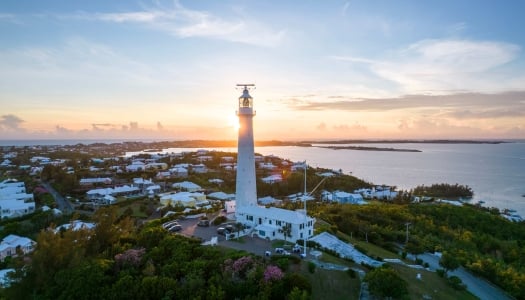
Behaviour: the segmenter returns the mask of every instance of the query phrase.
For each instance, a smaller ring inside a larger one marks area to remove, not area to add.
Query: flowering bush
[[[119,266],[128,265],[133,266],[137,266],[141,263],[142,257],[146,250],[145,248],[141,248],[139,249],[130,249],[122,253],[115,255],[115,261]]]
[[[271,265],[269,266],[267,266],[264,272],[263,279],[265,283],[269,283],[270,282],[279,280],[283,278],[284,274],[279,267]]]

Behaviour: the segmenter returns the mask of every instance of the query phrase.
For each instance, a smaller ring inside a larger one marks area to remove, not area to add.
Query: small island
[[[409,149],[389,148],[376,147],[358,146],[317,146],[320,148],[324,148],[336,150],[351,150],[372,151],[383,151],[402,152],[422,152],[421,150],[413,149]]]

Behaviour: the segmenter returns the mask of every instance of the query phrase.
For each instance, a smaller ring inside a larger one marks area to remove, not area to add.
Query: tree
[[[384,265],[381,267],[373,270],[366,274],[364,281],[368,283],[370,294],[380,297],[390,297],[399,298],[407,294],[408,295],[407,284],[397,273],[394,269],[386,265]]]
[[[279,230],[279,232],[283,234],[285,242],[286,244],[286,241],[287,237],[291,237],[291,224],[289,223],[285,223]]]
[[[444,269],[445,273],[445,276],[448,271],[452,271],[456,269],[460,266],[460,262],[455,255],[452,254],[448,252],[443,252],[439,263]]]
[[[425,250],[421,242],[417,239],[413,238],[414,239],[409,240],[407,244],[405,246],[405,250],[409,253],[413,254],[416,260],[417,260],[417,255],[424,253]]]

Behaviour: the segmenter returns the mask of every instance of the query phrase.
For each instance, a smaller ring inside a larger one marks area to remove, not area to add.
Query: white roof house
[[[55,233],[60,231],[61,230],[71,230],[75,231],[83,229],[90,230],[94,228],[96,224],[88,222],[84,222],[80,220],[74,220],[69,223],[63,224],[55,228]]]
[[[206,195],[202,193],[188,192],[180,192],[178,193],[165,193],[159,195],[160,202],[163,206],[172,205],[172,206],[177,205],[181,205],[185,207],[195,207],[199,204],[203,204],[206,199]]]
[[[276,174],[260,179],[264,182],[270,184],[282,182],[283,180],[282,176],[279,174]]]
[[[235,199],[235,194],[229,194],[222,192],[214,192],[207,195],[208,199],[209,198],[221,200],[231,200]]]
[[[9,218],[16,217],[31,213],[35,211],[35,205],[34,198],[33,194],[28,194],[24,191],[26,191],[24,182],[19,182],[15,180],[10,179],[0,182],[0,218]]]
[[[212,178],[214,179],[209,179],[208,182],[217,184],[221,185],[220,184],[224,183],[224,180],[216,178]]]
[[[323,191],[322,195],[322,199],[325,200],[334,202],[356,204],[364,204],[366,203],[363,198],[361,194],[355,193],[349,193],[342,191],[335,191],[333,192]]]
[[[3,239],[0,243],[0,260],[3,261],[5,257],[10,256],[14,257],[17,256],[17,248],[25,254],[30,252],[34,250],[34,246],[36,242],[28,238],[19,236],[18,235],[10,234]]]
[[[202,164],[191,165],[191,170],[196,173],[207,173],[208,171],[206,165]]]
[[[237,221],[251,226],[254,231],[253,233],[258,235],[259,237],[271,240],[276,239],[295,241],[299,239],[310,238],[313,234],[313,226],[315,222],[314,218],[305,215],[304,211],[296,211],[288,210],[272,207],[267,208],[260,206],[244,206],[236,208]],[[283,233],[284,226],[290,228],[289,236],[285,237]]]
[[[258,203],[261,205],[269,205],[273,204],[276,205],[280,205],[282,204],[282,200],[277,199],[270,196],[265,196],[267,197],[258,198]]]
[[[192,182],[186,181],[182,181],[184,182],[177,182],[172,184],[172,187],[176,189],[180,189],[180,190],[192,192],[197,191],[203,189],[200,186]]]
[[[131,172],[144,171],[145,169],[145,165],[143,162],[139,161],[133,161],[132,164],[126,166],[126,171]]]
[[[119,196],[134,195],[140,193],[140,189],[137,187],[125,185],[124,186],[120,186],[112,188],[103,188],[90,190],[86,192],[87,197],[90,199],[100,199],[107,195],[115,196]]]
[[[174,168],[169,169],[169,172],[175,177],[187,177],[188,175],[188,169],[187,167],[177,166],[172,167]]]
[[[9,278],[9,274],[15,272],[15,269],[11,268],[7,269],[4,269],[0,270],[0,287],[9,287],[11,283],[11,279]]]
[[[102,184],[111,184],[113,180],[108,177],[102,177],[100,178],[84,178],[80,179],[80,185],[85,185]]]

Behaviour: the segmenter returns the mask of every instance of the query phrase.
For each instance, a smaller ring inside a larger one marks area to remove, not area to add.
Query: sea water
[[[347,149],[336,150],[317,147],[279,146],[261,147],[256,147],[255,151],[263,155],[273,155],[293,161],[306,161],[309,166],[343,171],[346,174],[350,174],[374,184],[395,186],[399,189],[408,190],[420,185],[430,185],[436,183],[444,183],[466,185],[472,188],[475,196],[469,201],[474,204],[483,201],[483,206],[491,207],[515,209],[521,216],[525,217],[525,162],[525,142],[511,142],[496,144],[436,144],[424,143],[376,144],[350,145],[356,146],[418,150],[422,152],[377,151],[351,150]],[[195,151],[199,148],[168,148],[163,152],[172,152]],[[236,152],[237,148],[205,148],[209,150]],[[136,154],[131,152],[127,155]]]

